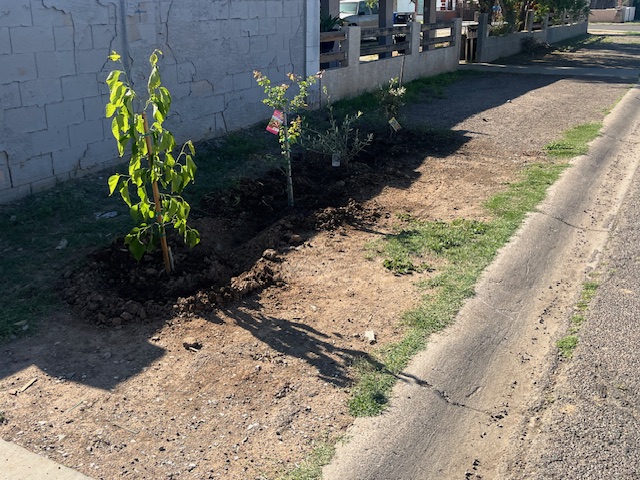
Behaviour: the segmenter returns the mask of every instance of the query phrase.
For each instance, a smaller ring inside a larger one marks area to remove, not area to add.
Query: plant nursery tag
[[[397,132],[398,131],[402,128],[398,121],[394,118],[396,117],[392,117],[388,122],[393,129],[393,130]]]
[[[338,167],[341,165],[341,161],[340,156],[338,153],[333,153],[332,156],[332,167]]]
[[[282,112],[278,110],[274,110],[271,118],[266,128],[267,131],[273,134],[278,135],[279,133],[280,127],[283,123],[284,119]]]

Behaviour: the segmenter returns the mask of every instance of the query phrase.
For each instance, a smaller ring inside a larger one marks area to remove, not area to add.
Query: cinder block
[[[266,3],[266,16],[274,18],[282,18],[284,13],[283,4],[283,0],[268,0],[264,3]]]
[[[284,48],[285,46],[285,36],[280,32],[268,36],[267,38],[268,52],[275,52]]]
[[[73,51],[61,51],[59,52],[40,52],[35,54],[38,77],[39,79],[58,78],[65,76],[74,75],[76,71],[74,56]]]
[[[229,11],[229,18],[247,19],[249,13],[248,2],[239,0],[235,0],[230,2]]]
[[[0,84],[6,84],[16,81],[20,82],[29,80],[33,80],[37,78],[37,71],[35,59],[35,55],[32,53],[24,54],[0,55],[0,65],[3,65],[0,69]]]
[[[93,97],[99,95],[98,84],[97,79],[95,74],[80,74],[73,76],[65,77],[61,78],[62,84],[63,99],[67,100]]]
[[[112,41],[115,39],[116,34],[116,30],[115,25],[92,25],[91,28],[93,44],[94,48],[99,49],[110,49]]]
[[[31,183],[31,194],[33,194],[47,190],[51,189],[58,183],[58,179],[54,176],[39,180]]]
[[[93,48],[92,30],[90,25],[77,25],[76,23],[74,30],[74,47],[76,51],[87,50],[92,50]]]
[[[0,27],[7,27],[30,26],[32,25],[31,7],[29,0],[9,0],[4,2],[3,6],[0,10]]]
[[[0,54],[7,54],[11,53],[11,47],[9,29],[8,27],[0,27]]]
[[[258,18],[260,19],[266,17],[266,2],[263,0],[254,0],[249,11],[248,18]]]
[[[196,81],[191,84],[191,95],[198,97],[205,97],[213,95],[213,88],[210,82],[205,80]]]
[[[272,35],[277,33],[276,22],[276,18],[265,18],[260,18],[259,33],[261,35]]]
[[[80,160],[80,168],[83,170],[96,170],[108,163],[114,164],[121,160],[117,157],[117,153],[114,154],[113,143],[112,141],[100,141],[88,145],[85,155]]]
[[[255,55],[262,56],[261,54],[268,52],[268,44],[266,36],[252,36],[250,39],[250,49],[251,55]]]
[[[15,108],[21,106],[21,102],[18,82],[15,82],[7,84],[0,84],[0,105],[4,109]]]
[[[218,95],[227,93],[233,90],[234,87],[233,84],[232,76],[226,75],[221,78],[218,81],[214,82],[214,94]]]
[[[34,156],[24,160],[14,162],[9,156],[9,165],[11,172],[12,182],[14,187],[27,185],[40,180],[52,177],[53,175],[51,153],[42,155]]]
[[[99,49],[75,51],[77,74],[96,73],[100,72],[104,69],[108,62],[109,48],[105,49]]]
[[[85,119],[83,109],[83,102],[80,98],[75,100],[67,100],[46,105],[45,108],[47,119],[47,124],[49,128],[56,127],[64,127],[75,124],[82,123]]]
[[[241,21],[241,35],[247,37],[252,37],[259,34],[260,28],[260,21],[255,18],[250,19],[246,19]]]
[[[94,120],[102,119],[106,118],[105,107],[109,97],[105,96],[94,97],[83,99],[84,115],[84,119],[89,121]],[[109,118],[109,122],[111,121]]]
[[[0,190],[0,204],[6,204],[25,197],[31,194],[31,190],[29,185],[22,185],[24,186],[10,188],[4,190]]]
[[[74,40],[74,31],[73,27],[64,26],[60,27],[55,27],[53,28],[55,43],[55,48],[57,52],[66,51],[71,51],[75,49]]]
[[[20,89],[23,106],[27,106],[38,105],[42,106],[48,103],[62,101],[62,91],[59,78],[54,79],[32,80],[20,83]]]
[[[46,130],[31,133],[30,139],[32,146],[32,151],[41,154],[48,153],[69,148],[69,137],[67,127],[63,126],[64,127],[50,127]]]
[[[34,26],[32,27],[14,27],[10,28],[10,34],[13,53],[22,53],[55,51],[53,28],[49,26]]]
[[[31,0],[31,9],[33,24],[35,26],[72,26],[73,24],[72,19],[70,14],[54,8],[49,8],[45,6],[42,0]]]
[[[52,163],[54,174],[57,176],[67,173],[73,172],[73,176],[75,176],[75,172],[80,168],[80,160],[85,153],[86,147],[78,147],[74,148],[69,148],[62,150],[52,152]]]
[[[70,146],[75,147],[89,144],[104,140],[104,134],[101,120],[96,120],[92,121],[86,121],[80,124],[72,125],[68,127],[69,130]]]
[[[196,71],[195,65],[191,62],[185,62],[177,64],[177,79],[179,83],[186,82],[191,82]]]
[[[11,133],[17,134],[20,133],[28,133],[46,129],[46,117],[44,107],[36,106],[30,106],[5,110],[5,121],[6,129]]]
[[[289,39],[293,37],[293,33],[296,30],[292,26],[292,19],[288,17],[283,17],[275,19],[276,23],[276,31],[284,35]]]
[[[230,5],[232,2],[215,1],[217,2],[211,2],[210,12],[210,16],[207,18],[213,19],[217,19],[224,20],[230,18]]]
[[[255,85],[255,81],[253,77],[253,72],[244,72],[242,73],[232,75],[233,80],[234,90],[238,91],[239,90],[250,89]]]

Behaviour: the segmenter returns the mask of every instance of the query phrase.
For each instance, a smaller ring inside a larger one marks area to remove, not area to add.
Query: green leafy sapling
[[[128,147],[130,151],[128,174],[114,174],[108,180],[110,195],[117,191],[130,209],[131,214],[137,224],[125,237],[125,243],[138,261],[148,252],[152,252],[158,245],[162,246],[167,274],[173,269],[171,256],[166,241],[166,225],[173,225],[188,246],[193,247],[200,241],[199,233],[187,225],[190,208],[189,203],[180,195],[187,184],[194,181],[196,166],[193,160],[195,150],[191,140],[185,143],[177,156],[173,154],[176,144],[174,137],[163,125],[171,107],[171,96],[167,88],[162,86],[158,65],[158,55],[162,55],[162,51],[154,50],[149,59],[151,70],[147,83],[148,97],[140,114],[135,110],[141,101],[132,86],[124,70],[112,70],[106,80],[110,94],[106,109],[107,118],[113,117],[112,132],[117,142],[119,155],[123,156]],[[108,59],[121,63],[119,54],[113,51]],[[152,125],[148,125],[147,110],[151,111]]]
[[[278,85],[272,85],[268,77],[258,71],[254,71],[254,77],[259,85],[263,88],[266,98],[263,99],[263,103],[277,110],[282,113],[282,121],[278,123],[278,134],[282,154],[285,159],[285,172],[287,180],[287,187],[288,205],[293,208],[294,202],[291,157],[291,146],[298,141],[302,133],[302,121],[299,115],[291,121],[290,116],[307,107],[306,101],[309,89],[318,80],[318,75],[313,75],[304,79],[291,73],[287,74],[289,82]],[[288,95],[288,90],[292,85],[297,85],[298,93],[294,95]]]

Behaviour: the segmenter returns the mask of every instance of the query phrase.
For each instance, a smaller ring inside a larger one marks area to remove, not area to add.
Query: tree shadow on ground
[[[265,315],[260,313],[261,307],[257,300],[249,300],[240,307],[225,309],[224,313],[235,321],[237,325],[251,333],[254,337],[276,351],[291,357],[301,359],[317,370],[319,378],[330,384],[340,387],[347,387],[352,381],[349,375],[350,368],[356,360],[363,359],[377,369],[384,369],[383,365],[364,350],[337,347],[331,340],[332,336],[340,338],[340,334],[334,332],[330,334],[322,332],[305,323]]]

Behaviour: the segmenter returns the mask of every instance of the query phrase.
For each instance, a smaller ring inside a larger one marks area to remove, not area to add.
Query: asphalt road
[[[416,357],[397,386],[389,409],[380,417],[357,420],[348,433],[349,441],[339,446],[334,461],[323,470],[325,480],[552,478],[638,478],[638,389],[635,321],[640,252],[632,224],[640,210],[640,180],[633,179],[639,162],[640,116],[640,90],[632,88],[607,118],[601,137],[592,144],[589,155],[580,158],[550,190],[548,198],[528,219],[516,238],[504,248],[480,281],[476,296],[465,304],[454,326],[431,340],[426,350]],[[565,335],[582,285],[596,268],[603,268],[607,275],[588,320],[580,334],[581,341],[573,361],[559,364],[555,341]],[[605,264],[600,263],[612,230],[617,233]],[[612,272],[606,265],[618,265]]]

